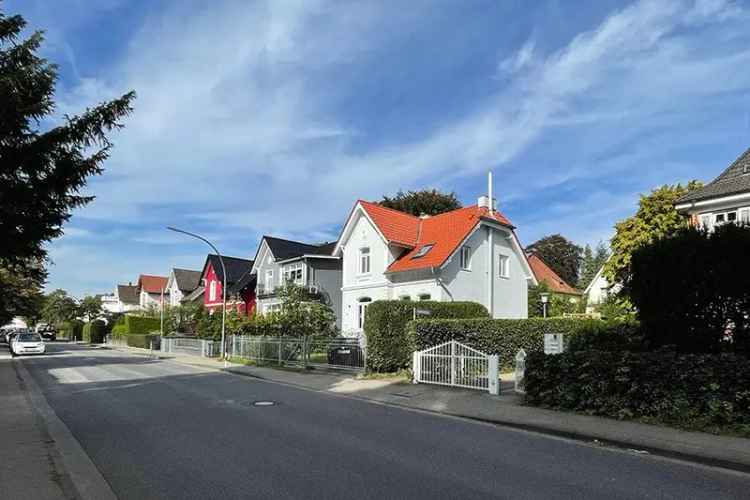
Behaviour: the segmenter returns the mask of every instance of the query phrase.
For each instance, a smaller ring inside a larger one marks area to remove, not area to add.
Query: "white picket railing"
[[[499,395],[499,359],[497,355],[488,355],[456,341],[451,341],[420,351],[413,352],[413,363],[414,383],[425,383],[474,389],[487,390],[492,394]]]
[[[168,337],[161,337],[161,352],[167,353],[182,354],[206,357],[215,357],[220,355],[220,342],[209,340],[194,338]]]

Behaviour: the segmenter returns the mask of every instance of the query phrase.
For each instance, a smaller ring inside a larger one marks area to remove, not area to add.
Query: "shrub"
[[[95,320],[95,321],[87,323],[82,327],[82,337],[85,343],[103,343],[107,330],[107,326],[105,322],[101,320]]]
[[[414,347],[412,339],[407,332],[407,325],[413,318],[415,308],[422,310],[430,310],[432,318],[488,318],[488,312],[483,305],[471,302],[444,302],[428,301],[412,302],[411,301],[376,301],[368,306],[364,324],[364,331],[367,342],[367,358],[368,366],[372,371],[387,372],[396,371],[410,366]]]
[[[160,319],[140,316],[126,315],[118,319],[112,330],[113,336],[118,337],[125,335],[141,334],[141,335],[156,331],[160,329]]]
[[[531,318],[527,319],[473,319],[451,320],[416,320],[410,327],[410,335],[413,339],[412,344],[417,351],[452,340],[456,340],[488,354],[499,354],[501,367],[513,366],[515,356],[520,349],[524,349],[527,353],[539,351],[543,351],[544,334],[564,334],[565,341],[568,346],[578,334],[585,334],[589,342],[594,342],[593,338],[605,337],[609,340],[612,331],[623,332],[616,335],[624,335],[634,326],[626,327],[619,323],[613,323],[596,320],[586,320],[566,318]]]
[[[714,432],[728,431],[750,436],[750,359],[735,354],[679,354],[673,351],[662,350],[654,352],[616,352],[594,351],[568,352],[556,355],[530,354],[526,361],[525,386],[527,403],[551,408],[584,412],[589,414],[662,423],[690,429]]]
[[[60,324],[58,328],[58,333],[61,338],[81,340],[83,335],[83,330],[84,322],[77,320],[72,320],[70,321],[66,321]]]
[[[131,334],[127,335],[127,345],[131,347],[136,347],[148,349],[151,347],[151,343],[153,342],[153,348],[157,350],[160,346],[160,335],[157,333],[153,333],[151,334]]]

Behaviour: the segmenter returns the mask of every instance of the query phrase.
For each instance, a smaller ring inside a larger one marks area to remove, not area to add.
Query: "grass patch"
[[[360,380],[377,380],[410,381],[414,378],[411,369],[402,369],[394,372],[371,372],[358,374],[356,378]]]

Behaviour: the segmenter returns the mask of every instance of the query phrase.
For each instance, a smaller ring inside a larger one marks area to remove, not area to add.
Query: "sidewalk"
[[[418,385],[396,380],[359,380],[355,375],[329,372],[309,372],[242,365],[229,363],[226,369],[215,359],[173,355],[159,356],[180,363],[207,367],[317,391],[326,391],[381,403],[471,419],[580,440],[615,446],[717,466],[750,472],[750,440],[741,438],[686,431],[665,427],[523,406],[521,396],[512,391],[512,384],[503,382],[501,396],[492,396],[488,393],[423,384]]]

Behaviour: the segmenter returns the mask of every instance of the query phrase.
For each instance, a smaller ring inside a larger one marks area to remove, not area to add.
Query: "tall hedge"
[[[668,351],[644,352],[610,352],[593,350],[550,355],[532,353],[527,357],[525,376],[526,403],[535,405],[623,419],[633,419],[710,432],[727,431],[750,437],[750,358],[732,354],[712,355],[682,355]]]
[[[412,337],[408,335],[407,328],[408,323],[413,319],[415,308],[430,311],[432,318],[488,318],[489,314],[483,305],[472,302],[447,302],[425,301],[415,302],[400,300],[396,301],[375,301],[369,305],[365,316],[364,329],[367,345],[367,358],[368,368],[374,371],[383,372],[395,371],[410,366],[414,348]]]
[[[59,325],[58,330],[59,337],[64,338],[71,340],[82,340],[84,322],[77,320],[73,320],[64,322]]]
[[[457,340],[488,354],[498,354],[501,366],[512,366],[516,355],[520,349],[524,349],[527,353],[543,351],[544,334],[564,334],[566,346],[575,345],[575,337],[579,336],[587,338],[590,343],[596,342],[592,338],[602,337],[610,340],[613,331],[624,337],[635,334],[638,327],[636,323],[607,322],[599,320],[587,320],[566,318],[488,319],[444,320],[436,320],[432,319],[418,320],[412,323],[409,335],[413,337],[413,344],[418,351],[452,340]]]
[[[96,320],[85,324],[82,329],[82,337],[84,342],[91,343],[103,343],[107,331],[107,327],[105,322],[101,320]]]
[[[155,331],[159,331],[161,326],[159,318],[155,318],[131,315],[126,315],[119,318],[112,330],[113,336],[118,337],[125,335],[141,334],[141,335],[150,333]]]
[[[127,345],[131,347],[136,347],[148,349],[152,347],[152,344],[154,349],[159,349],[160,345],[160,334],[130,334],[126,336],[127,340]]]

